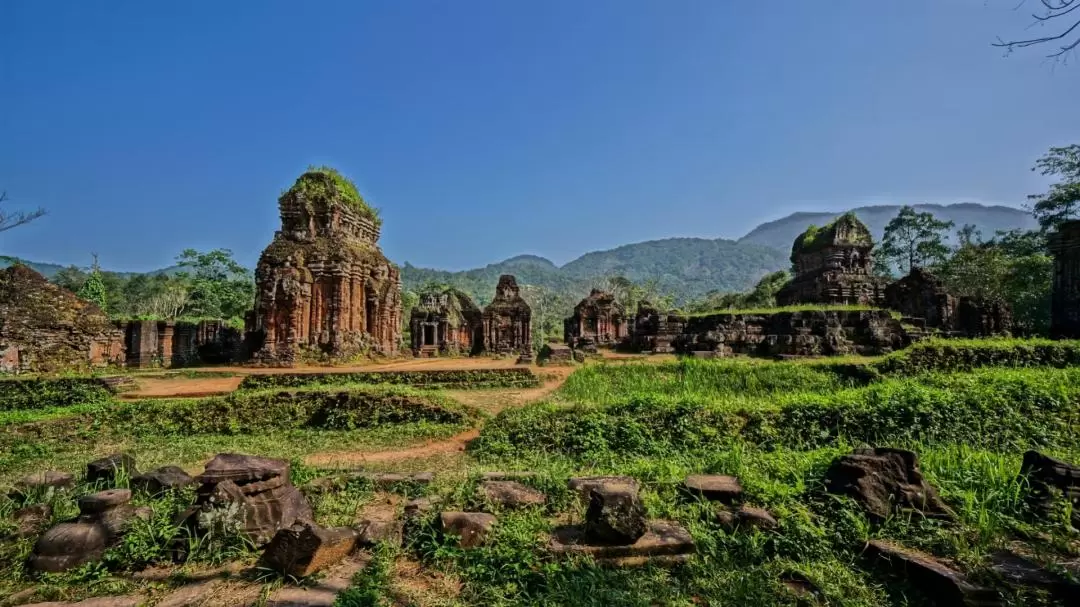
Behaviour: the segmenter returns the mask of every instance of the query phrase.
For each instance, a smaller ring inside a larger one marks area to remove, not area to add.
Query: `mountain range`
[[[746,291],[766,273],[790,267],[789,254],[793,240],[811,224],[823,225],[845,211],[837,212],[798,212],[777,220],[761,224],[739,239],[672,238],[629,244],[607,250],[588,253],[560,267],[541,256],[521,255],[477,269],[454,272],[416,267],[407,263],[401,268],[404,289],[415,290],[430,282],[450,284],[472,295],[481,306],[489,301],[500,274],[514,274],[520,284],[537,286],[567,297],[582,296],[599,281],[607,277],[622,276],[634,281],[655,280],[662,291],[675,294],[680,302],[712,292]],[[916,210],[932,212],[939,219],[953,221],[956,228],[973,223],[987,238],[999,230],[1032,229],[1038,227],[1031,215],[1020,209],[971,203],[947,205],[915,205]],[[877,241],[882,237],[885,226],[899,211],[900,206],[880,205],[850,209],[870,228]],[[62,266],[46,263],[24,262],[47,276],[53,276]],[[16,258],[0,257],[0,268],[13,263]],[[176,268],[167,268],[151,273],[172,272]]]

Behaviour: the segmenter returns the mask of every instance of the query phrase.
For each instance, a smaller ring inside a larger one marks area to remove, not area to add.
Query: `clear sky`
[[[1080,65],[1049,65],[1038,48],[1005,57],[989,44],[997,37],[1023,36],[1031,18],[1013,9],[1018,0],[573,0],[189,1],[184,2],[0,0],[0,184],[14,204],[49,209],[47,218],[0,235],[0,254],[87,266],[93,251],[110,270],[146,270],[167,266],[182,248],[230,248],[251,267],[278,225],[276,199],[309,164],[332,164],[351,177],[385,218],[382,247],[394,261],[458,270],[532,252],[562,263],[590,250],[670,236],[739,237],[757,224],[799,210],[838,210],[858,204],[977,201],[1018,206],[1045,183],[1028,169],[1049,146],[1080,141]]]

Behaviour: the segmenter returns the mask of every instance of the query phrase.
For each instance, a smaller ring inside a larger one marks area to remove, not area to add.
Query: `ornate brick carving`
[[[624,308],[615,299],[613,295],[593,288],[588,297],[584,298],[574,309],[574,315],[564,320],[564,338],[567,344],[574,346],[581,340],[589,340],[596,345],[613,345],[621,341],[628,334]]]
[[[484,336],[483,314],[479,307],[464,293],[452,287],[430,290],[420,293],[418,304],[413,308],[410,319],[410,333],[413,353],[418,356],[430,356],[437,353],[450,354],[468,354],[477,353],[483,350]]]
[[[1052,287],[1051,325],[1051,335],[1060,338],[1080,338],[1080,219],[1063,223],[1056,233],[1052,234],[1049,243],[1051,252],[1054,258],[1054,269]]]
[[[525,357],[531,357],[532,351],[531,326],[531,308],[521,296],[515,277],[511,275],[501,275],[497,286],[495,298],[484,310],[482,318],[485,350],[498,354],[519,354]]]
[[[374,216],[364,204],[350,199],[339,181],[325,171],[313,170],[304,174],[279,200],[282,227],[260,257],[256,271],[257,291],[255,309],[249,321],[253,345],[257,346],[254,360],[268,364],[291,365],[304,350],[336,358],[346,358],[367,352],[395,355],[400,341],[401,311],[399,271],[383,254],[377,245],[379,230]]]
[[[807,303],[878,305],[884,300],[885,280],[872,275],[872,254],[873,242],[870,230],[853,214],[847,213],[823,228],[812,227],[797,238],[793,245],[791,257],[795,278],[777,294],[777,301],[780,306]]]

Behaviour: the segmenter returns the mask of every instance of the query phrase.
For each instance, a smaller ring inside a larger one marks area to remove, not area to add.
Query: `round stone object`
[[[71,523],[62,523],[45,532],[36,542],[33,554],[30,559],[30,565],[34,570],[46,572],[61,572],[98,559],[103,555],[108,539],[108,532],[101,524],[88,522],[75,522]]]
[[[130,489],[108,489],[85,496],[79,499],[79,509],[82,514],[97,514],[124,504],[130,502],[132,495]]]

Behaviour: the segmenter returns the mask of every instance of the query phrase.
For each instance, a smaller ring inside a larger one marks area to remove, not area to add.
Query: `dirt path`
[[[479,436],[480,427],[475,427],[446,439],[429,441],[421,445],[397,449],[370,452],[358,451],[336,451],[311,454],[305,457],[305,464],[322,467],[348,467],[367,464],[430,458],[436,456],[463,452],[468,442]],[[447,391],[448,395],[462,403],[476,407],[493,415],[506,408],[520,406],[542,399],[560,387],[573,371],[573,367],[540,368],[539,374],[543,382],[540,387],[520,390],[473,390]]]

